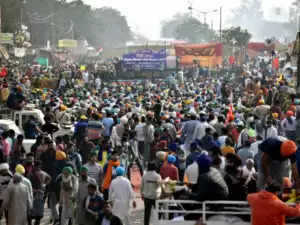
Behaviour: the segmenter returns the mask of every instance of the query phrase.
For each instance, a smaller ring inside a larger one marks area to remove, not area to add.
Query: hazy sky
[[[93,6],[94,7],[101,7],[106,6],[118,9],[121,13],[127,17],[130,27],[135,31],[137,31],[149,38],[154,39],[159,38],[160,30],[160,25],[162,21],[172,17],[174,14],[186,12],[191,1],[194,9],[195,7],[194,15],[199,14],[200,21],[203,21],[203,16],[196,11],[211,11],[220,7],[221,5],[223,8],[223,20],[226,21],[226,17],[230,16],[231,10],[239,5],[242,0],[210,0],[206,1],[202,0],[84,0],[85,3]],[[293,0],[262,0],[266,16],[269,17],[274,12],[276,7],[282,7],[282,16],[276,16],[277,19],[281,17],[281,21],[287,18],[287,10]],[[214,13],[207,16],[207,23],[211,24],[212,20],[215,28],[219,27],[219,13]]]

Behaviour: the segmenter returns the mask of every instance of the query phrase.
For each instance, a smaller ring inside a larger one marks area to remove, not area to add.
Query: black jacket
[[[110,225],[123,225],[123,224],[120,218],[114,215],[113,214],[110,222]],[[102,223],[103,217],[101,217],[97,223],[97,225],[102,225]]]
[[[190,196],[192,200],[203,201],[207,201],[226,200],[228,196],[228,188],[220,172],[216,169],[211,167],[209,171],[207,173],[203,173],[199,175],[197,184],[196,184],[194,189]]]

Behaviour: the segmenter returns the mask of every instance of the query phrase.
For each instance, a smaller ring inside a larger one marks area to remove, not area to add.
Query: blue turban
[[[120,166],[116,168],[116,172],[117,176],[124,176],[125,172],[125,169],[122,167]]]
[[[176,143],[172,143],[169,145],[169,149],[173,152],[176,152],[178,147]]]
[[[192,142],[190,145],[190,149],[192,150],[196,150],[198,147],[198,143],[196,142]]]
[[[176,161],[176,157],[172,155],[168,155],[167,159],[168,163],[174,164]]]
[[[210,168],[212,164],[212,160],[211,157],[205,154],[201,154],[197,159],[197,161],[199,168],[200,172],[204,173],[209,171]]]

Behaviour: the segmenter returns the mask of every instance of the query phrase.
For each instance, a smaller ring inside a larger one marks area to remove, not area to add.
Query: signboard
[[[40,57],[35,60],[39,65],[43,66],[48,67],[48,58]]]
[[[0,33],[0,44],[8,44],[13,45],[14,41],[14,37],[13,33]]]
[[[196,60],[201,66],[214,67],[218,65],[222,64],[223,46],[222,44],[218,43],[212,43],[210,44],[191,44],[175,45],[176,57],[177,55],[180,59],[180,64],[183,65],[187,66],[189,65],[193,65]]]
[[[166,67],[166,50],[164,49],[159,50],[161,51],[154,51],[150,49],[146,49],[144,50],[138,50],[135,52],[123,55],[123,69],[128,70],[134,71],[151,70],[158,70],[163,71]]]
[[[66,39],[62,39],[64,40],[59,40],[58,43],[58,47],[61,48],[75,48],[79,45],[78,44],[76,40]]]

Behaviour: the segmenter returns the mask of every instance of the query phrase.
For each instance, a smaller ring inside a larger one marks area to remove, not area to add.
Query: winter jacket
[[[198,191],[196,192],[192,192],[190,197],[192,200],[203,201],[212,200],[210,201],[219,200],[226,200],[228,197],[229,192],[226,183],[223,178],[220,172],[216,169],[211,167],[209,171],[206,173],[199,174],[197,184],[197,188],[194,189]]]
[[[293,217],[300,216],[300,208],[299,204],[296,208],[289,206],[280,200],[277,196],[272,193],[265,191],[258,192],[260,193],[249,194],[247,198],[252,210],[252,225],[285,225],[285,217],[288,216]]]

